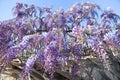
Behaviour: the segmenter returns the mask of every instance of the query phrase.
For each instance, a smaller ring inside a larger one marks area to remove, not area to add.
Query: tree
[[[2,64],[3,68],[2,66],[1,72],[3,72],[6,67],[13,59],[17,58],[21,59],[24,64],[23,69],[21,73],[21,80],[24,79],[28,80],[30,76],[30,72],[34,66],[36,66],[46,74],[50,75],[50,79],[53,79],[55,73],[57,69],[68,72],[73,76],[77,76],[81,71],[87,71],[87,75],[91,77],[93,80],[92,76],[88,70],[85,68],[89,66],[86,62],[83,61],[93,61],[94,58],[97,63],[95,64],[100,64],[99,66],[104,69],[110,70],[111,68],[111,64],[116,63],[119,67],[120,65],[119,57],[120,45],[120,24],[119,22],[120,18],[111,8],[107,8],[107,9],[103,11],[100,7],[100,6],[94,3],[90,2],[81,2],[83,3],[78,3],[74,4],[66,11],[62,10],[61,8],[55,11],[51,11],[51,7],[42,7],[44,8],[37,7],[33,5],[29,5],[21,3],[17,3],[15,7],[13,8],[13,12],[16,17],[13,19],[4,21],[0,23],[0,57]],[[21,58],[23,57],[28,57],[28,59],[25,58],[26,62]],[[120,79],[119,75],[117,77]]]

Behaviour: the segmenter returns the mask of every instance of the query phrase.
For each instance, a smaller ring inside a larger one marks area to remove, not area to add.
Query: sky
[[[59,8],[63,8],[65,10],[69,9],[67,8],[69,7],[73,4],[77,2],[81,2],[84,0],[0,0],[0,21],[6,20],[14,18],[13,14],[12,13],[12,9],[16,4],[18,2],[26,3],[31,5],[32,4],[33,4],[40,7],[45,6],[53,6],[53,10],[55,10]],[[101,5],[99,6],[103,9],[107,9],[105,8],[110,7],[114,10],[115,14],[116,12],[119,16],[120,14],[120,0],[85,0],[83,1],[88,1],[93,2],[99,5]]]

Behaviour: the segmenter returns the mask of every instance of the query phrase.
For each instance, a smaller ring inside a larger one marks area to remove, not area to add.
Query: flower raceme
[[[21,79],[24,80],[28,80],[30,77],[30,72],[34,65],[36,60],[37,60],[38,56],[37,55],[33,55],[29,57],[26,62],[23,68],[21,75]]]
[[[30,42],[29,41],[37,35],[27,35],[29,36],[24,36],[21,42],[17,45],[10,47],[7,51],[7,52],[4,57],[3,66],[2,64],[3,68],[1,69],[4,69],[8,64],[10,62],[18,55],[22,54],[22,53],[26,51],[24,50],[28,50],[26,49],[30,46]]]

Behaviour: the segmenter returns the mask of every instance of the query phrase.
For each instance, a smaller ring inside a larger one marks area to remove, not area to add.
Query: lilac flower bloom
[[[107,34],[105,34],[104,37],[104,41],[107,41],[105,42],[109,45],[113,44],[113,35],[109,33]]]
[[[79,3],[77,3],[73,5],[69,8],[68,12],[72,13],[74,15],[79,12],[80,8],[81,8]]]
[[[45,52],[44,55],[45,64],[44,65],[45,71],[50,73],[53,74],[55,69],[57,60],[56,57],[58,57],[58,53],[59,49],[58,50],[57,42],[56,41],[52,41],[48,44],[50,45],[47,45],[44,51]],[[49,66],[49,67],[48,68],[48,66]]]
[[[37,57],[38,57],[36,61],[37,61],[38,67],[42,69],[45,63],[44,58],[44,54],[43,50],[39,50],[37,53]]]
[[[37,55],[32,55],[32,56],[28,58],[23,68],[23,70],[21,74],[21,79],[25,79],[25,80],[29,79],[30,75],[30,72],[34,65],[37,58],[38,58]]]
[[[81,37],[83,34],[84,30],[85,29],[80,26],[76,26],[72,29],[72,34],[73,32],[74,36],[79,37],[77,36]]]
[[[53,76],[54,73],[57,67],[65,71],[66,70],[62,69],[67,67],[72,69],[72,76],[76,76],[79,71],[81,66],[80,66],[82,62],[80,62],[81,58],[86,60],[86,55],[83,54],[92,53],[92,57],[97,58],[95,59],[100,59],[104,68],[109,68],[109,56],[107,52],[109,52],[108,50],[114,51],[110,53],[113,54],[115,53],[113,52],[120,51],[120,22],[119,24],[120,17],[116,14],[115,14],[111,8],[107,8],[107,10],[105,10],[101,16],[101,19],[97,20],[98,19],[98,15],[96,11],[96,9],[100,9],[101,8],[97,5],[93,3],[89,2],[84,2],[84,0],[82,4],[77,3],[71,6],[66,13],[63,9],[59,9],[55,11],[51,11],[51,7],[45,7],[36,9],[36,6],[33,5],[29,6],[27,4],[17,3],[13,10],[14,14],[15,14],[16,18],[12,20],[0,22],[0,58],[3,63],[2,71],[7,65],[11,61],[18,55],[19,55],[27,51],[31,51],[36,54],[29,57],[27,61],[26,61],[21,74],[21,78],[24,80],[24,79],[28,80],[29,76],[30,78],[30,73],[36,62],[37,67],[44,70],[44,71]],[[87,67],[86,63],[84,65]],[[80,26],[83,25],[85,26]]]
[[[52,19],[55,23],[57,27],[58,25],[58,27],[65,24],[66,20],[64,10],[62,9],[58,9],[57,11],[53,13],[52,18]]]
[[[58,25],[63,25],[66,21],[65,17],[63,16],[65,15],[59,14],[57,19],[56,22]]]
[[[52,32],[46,33],[48,34],[44,37],[44,41],[46,45],[47,44],[51,42],[51,41],[56,39],[56,37],[55,33],[51,31]]]
[[[13,58],[14,58],[18,55],[24,52],[27,48],[29,44],[29,40],[34,36],[27,36],[23,37],[23,40],[17,45],[11,47],[6,51],[7,53],[4,58],[3,67],[4,70],[6,66],[7,66],[9,62],[11,62]]]
[[[74,56],[78,57],[79,59],[81,57],[80,50],[82,47],[82,45],[80,44],[78,45],[73,46],[73,52],[72,52]]]

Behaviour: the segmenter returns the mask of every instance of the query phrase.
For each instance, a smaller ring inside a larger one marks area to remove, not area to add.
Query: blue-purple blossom
[[[37,58],[38,58],[37,55],[33,55],[29,57],[26,62],[23,68],[21,75],[21,79],[24,80],[25,79],[26,80],[30,78],[30,72],[32,69],[34,65]]]
[[[72,34],[73,32],[74,36],[79,37],[77,36],[82,36],[83,34],[84,29],[83,28],[82,26],[76,26],[72,29]]]
[[[57,61],[56,59],[58,56],[59,51],[58,53],[59,50],[57,44],[57,42],[56,41],[52,41],[48,44],[50,45],[47,45],[44,51],[45,53],[44,54],[44,58],[45,64],[44,65],[45,71],[49,72],[51,75],[53,74],[56,67]]]
[[[10,62],[18,55],[19,55],[25,51],[29,45],[29,40],[34,36],[26,36],[24,37],[23,37],[22,41],[17,45],[11,47],[7,50],[5,55],[4,58],[3,65],[3,69],[7,66],[9,62]]]
[[[104,68],[109,68],[109,59],[108,50],[112,50],[111,54],[113,54],[116,50],[120,51],[120,26],[119,22],[120,18],[117,14],[115,14],[111,8],[107,8],[107,10],[103,11],[101,17],[98,21],[97,19],[98,15],[96,10],[100,9],[101,8],[97,5],[93,3],[89,2],[84,2],[84,0],[81,4],[77,3],[73,5],[66,11],[62,10],[64,9],[59,9],[53,12],[50,7],[36,8],[36,6],[19,3],[17,3],[15,7],[14,6],[13,11],[16,17],[13,19],[6,21],[0,22],[0,57],[1,63],[3,59],[2,71],[7,65],[7,64],[19,55],[28,51],[32,52],[31,54],[35,53],[35,55],[30,56],[26,61],[21,74],[21,78],[26,79],[30,78],[30,73],[35,63],[38,67],[38,68],[42,69],[53,76],[54,73],[57,67],[65,71],[64,68],[66,66],[72,69],[72,75],[75,76],[79,70],[79,62],[82,61],[81,58],[84,59],[84,56],[86,57],[86,55],[81,55],[83,53],[94,54],[93,57],[97,59],[100,59]],[[91,49],[90,51],[87,49]],[[77,62],[78,64],[75,63]]]
[[[74,45],[73,48],[72,52],[74,56],[80,58],[81,56],[80,49],[81,51],[82,45],[83,44],[77,44],[79,45]]]
[[[41,70],[43,68],[45,63],[44,58],[44,54],[46,54],[42,51],[44,50],[39,50],[37,53],[37,58],[38,56],[36,63],[37,61],[37,65]]]
[[[78,13],[81,7],[79,3],[76,3],[70,7],[68,11],[70,13],[74,15],[76,15],[76,13]]]

